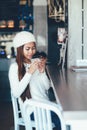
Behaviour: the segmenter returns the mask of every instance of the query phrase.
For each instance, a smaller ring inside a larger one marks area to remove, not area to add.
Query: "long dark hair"
[[[23,48],[23,46],[21,46],[17,48],[17,52],[16,61],[18,65],[18,75],[19,81],[22,79],[26,71],[25,70],[24,63],[23,65],[24,61]],[[24,102],[27,96],[27,98],[30,98],[30,93],[29,95],[30,91],[29,88],[29,84],[28,84],[25,90],[21,95],[21,98]]]

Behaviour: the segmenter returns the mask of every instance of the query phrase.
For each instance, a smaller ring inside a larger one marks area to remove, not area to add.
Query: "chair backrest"
[[[32,108],[34,112],[32,113],[34,113],[34,117],[35,125],[36,130],[52,130],[54,126],[53,125],[51,118],[51,111],[53,111],[58,117],[60,121],[61,126],[61,130],[66,130],[66,127],[65,122],[63,118],[63,116],[60,110],[59,109],[57,104],[53,103],[46,102],[48,103],[43,102],[39,102],[35,100],[31,99],[25,103],[24,112],[25,114],[25,118],[24,116],[26,130],[32,130],[31,120],[29,115],[30,109],[28,108]]]
[[[25,126],[26,130],[32,130],[33,127],[37,129],[35,130],[52,130],[54,128],[54,124],[52,123],[51,116],[51,111],[53,111],[58,117],[60,121],[61,126],[61,130],[66,130],[65,122],[62,115],[61,111],[59,110],[59,106],[57,104],[53,103],[51,103],[47,102],[47,103],[34,100],[33,99],[27,100],[28,101],[24,103],[24,119],[20,117],[21,112],[19,108],[18,101],[17,97],[16,99],[11,93],[12,104],[13,108],[14,120],[15,130],[19,130],[19,127],[20,125]],[[32,108],[34,113],[34,121],[32,121],[30,115],[29,116],[30,110],[29,108]]]
[[[11,94],[11,98],[13,111],[14,120],[14,124],[15,130],[19,130],[19,127],[20,125],[25,126],[23,119],[21,115],[21,113],[18,102],[18,99],[16,98]]]
[[[20,111],[18,105],[18,99],[16,98],[11,94],[12,105],[13,107],[14,120],[18,120],[19,119],[19,115]]]

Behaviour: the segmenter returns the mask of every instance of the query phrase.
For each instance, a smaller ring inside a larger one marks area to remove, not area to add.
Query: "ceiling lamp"
[[[49,18],[55,19],[56,22],[63,21],[65,21],[65,0],[48,0],[48,14]]]
[[[12,20],[8,20],[7,23],[8,28],[14,28],[14,21]]]
[[[27,1],[25,0],[20,0],[19,3],[21,5],[26,5]]]
[[[25,21],[24,20],[20,20],[19,23],[19,28],[23,29],[27,26]]]
[[[1,20],[0,23],[0,28],[6,28],[7,26],[7,24],[5,20]]]

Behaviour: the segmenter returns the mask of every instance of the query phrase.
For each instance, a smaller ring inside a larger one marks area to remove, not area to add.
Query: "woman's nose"
[[[31,53],[32,55],[33,51],[32,48],[31,50],[30,48],[29,53]]]

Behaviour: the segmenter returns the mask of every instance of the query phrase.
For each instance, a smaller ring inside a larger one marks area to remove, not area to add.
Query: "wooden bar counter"
[[[47,66],[50,75],[56,92],[59,100],[62,106],[63,110],[64,117],[66,121],[67,124],[70,124],[71,128],[70,130],[77,130],[75,129],[83,130],[81,129],[87,130],[87,124],[86,126],[87,122],[87,72],[75,72],[69,69],[69,70],[62,69],[62,71],[58,66],[54,65],[48,65],[48,68]]]

